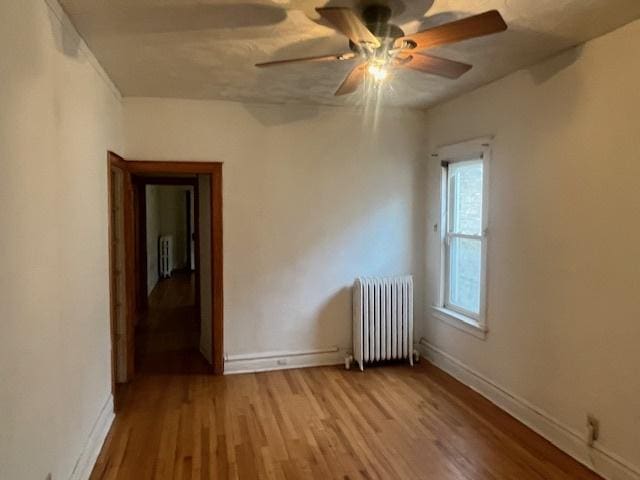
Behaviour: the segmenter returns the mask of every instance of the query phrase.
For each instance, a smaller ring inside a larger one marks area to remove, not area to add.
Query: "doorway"
[[[209,280],[210,269],[202,269],[196,249],[204,256],[210,256],[211,242],[201,245],[199,234],[201,224],[208,224],[211,212],[210,205],[199,206],[199,183],[197,175],[167,176],[144,175],[132,175],[139,200],[136,223],[136,245],[139,262],[136,278],[138,305],[135,328],[135,371],[142,375],[149,374],[199,374],[208,372],[212,363],[210,330],[202,324],[204,319],[201,313],[208,310],[209,297],[201,294],[201,274],[202,270]]]
[[[169,328],[172,315],[176,322],[187,317],[192,328],[182,339],[198,334],[198,349],[208,361],[206,366],[198,370],[218,374],[223,374],[222,191],[222,165],[218,162],[175,162],[129,161],[108,152],[109,190],[110,280],[113,384],[131,381],[138,372],[156,368],[159,361],[144,355],[157,350],[157,345],[150,349],[145,347],[143,336],[150,333],[149,327]],[[148,239],[147,212],[148,189],[152,186],[174,188],[177,208],[182,213],[176,217],[180,223],[179,231],[186,233],[174,241],[181,245],[173,251],[179,262],[170,264],[168,281],[162,285],[149,275],[158,270],[150,267],[155,254],[148,249],[157,241],[155,231]],[[172,312],[161,321],[156,314],[156,308],[168,307]],[[179,368],[180,360],[166,362],[165,369]]]

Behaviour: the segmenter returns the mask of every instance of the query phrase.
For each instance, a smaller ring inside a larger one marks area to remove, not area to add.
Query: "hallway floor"
[[[541,480],[600,479],[526,427],[471,390],[423,360],[417,367],[393,366],[367,369],[364,373],[339,367],[324,367],[219,377],[204,375],[141,376],[133,382],[98,459],[91,478],[140,480],[153,479],[318,479]]]
[[[174,272],[171,278],[160,280],[149,296],[149,309],[136,327],[136,375],[173,373],[178,374],[204,374],[210,372],[210,366],[199,351],[200,333],[200,316],[196,305],[195,284],[195,274],[188,272]]]

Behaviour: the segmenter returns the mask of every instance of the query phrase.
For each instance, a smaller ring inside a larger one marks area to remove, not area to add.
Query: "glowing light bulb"
[[[384,66],[376,63],[371,63],[367,69],[369,74],[373,77],[375,81],[380,82],[384,81],[388,74],[388,73]]]

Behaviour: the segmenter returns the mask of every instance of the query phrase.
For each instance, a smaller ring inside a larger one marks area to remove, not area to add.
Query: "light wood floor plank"
[[[477,394],[433,366],[423,362],[416,367],[392,366],[368,369],[364,373],[329,367],[218,377],[203,375],[143,375],[121,391],[122,412],[117,417],[93,471],[92,480],[187,479],[289,480],[293,479],[344,480],[366,479],[503,480],[595,480],[599,478],[526,427]]]

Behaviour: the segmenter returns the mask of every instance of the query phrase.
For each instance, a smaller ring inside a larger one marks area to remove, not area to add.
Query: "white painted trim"
[[[461,159],[470,158],[477,154],[482,154],[485,150],[491,146],[495,138],[494,134],[479,137],[437,147],[437,156],[440,161],[456,161],[456,159]]]
[[[439,284],[437,306],[447,310],[454,310],[453,306],[447,305],[449,284],[448,271],[450,236],[474,238],[481,242],[480,308],[478,314],[470,312],[466,316],[473,316],[486,336],[487,330],[488,262],[488,245],[490,194],[490,175],[492,152],[493,136],[485,136],[453,144],[441,146],[431,156],[441,163],[445,161],[447,165],[441,168],[440,203],[441,216],[440,223],[440,279]],[[449,171],[449,165],[478,159],[480,157],[483,167],[482,206],[482,230],[481,235],[469,236],[449,233]],[[450,318],[443,321],[453,326],[466,331],[470,330],[461,326]],[[479,336],[476,332],[475,336]]]
[[[338,347],[330,347],[332,348],[304,350],[290,351],[277,351],[254,353],[231,355],[225,355],[225,361],[230,361],[251,360],[272,358],[286,356],[301,356],[324,353],[331,353],[339,351]]]
[[[79,33],[66,13],[57,0],[44,0],[49,9],[58,20],[62,28],[69,34],[75,37],[79,43],[79,48],[86,57],[88,61],[115,96],[117,100],[122,101],[122,94],[101,65],[82,37]]]
[[[110,394],[101,409],[90,433],[86,444],[78,459],[70,476],[70,480],[88,480],[115,417],[114,411],[113,396]]]
[[[432,316],[446,324],[485,341],[488,331],[486,328],[473,319],[465,316],[459,313],[442,307],[432,306]]]
[[[341,349],[337,347],[323,349],[316,349],[293,351],[276,351],[231,355],[225,355],[224,375],[235,374],[308,367],[334,365],[343,364],[348,353],[346,349]]]
[[[515,395],[428,342],[424,337],[418,344],[419,351],[430,363],[443,370],[474,390],[552,443],[561,450],[606,479],[611,480],[640,480],[640,469],[611,452],[600,446],[589,448],[583,435],[564,425],[547,413]]]

